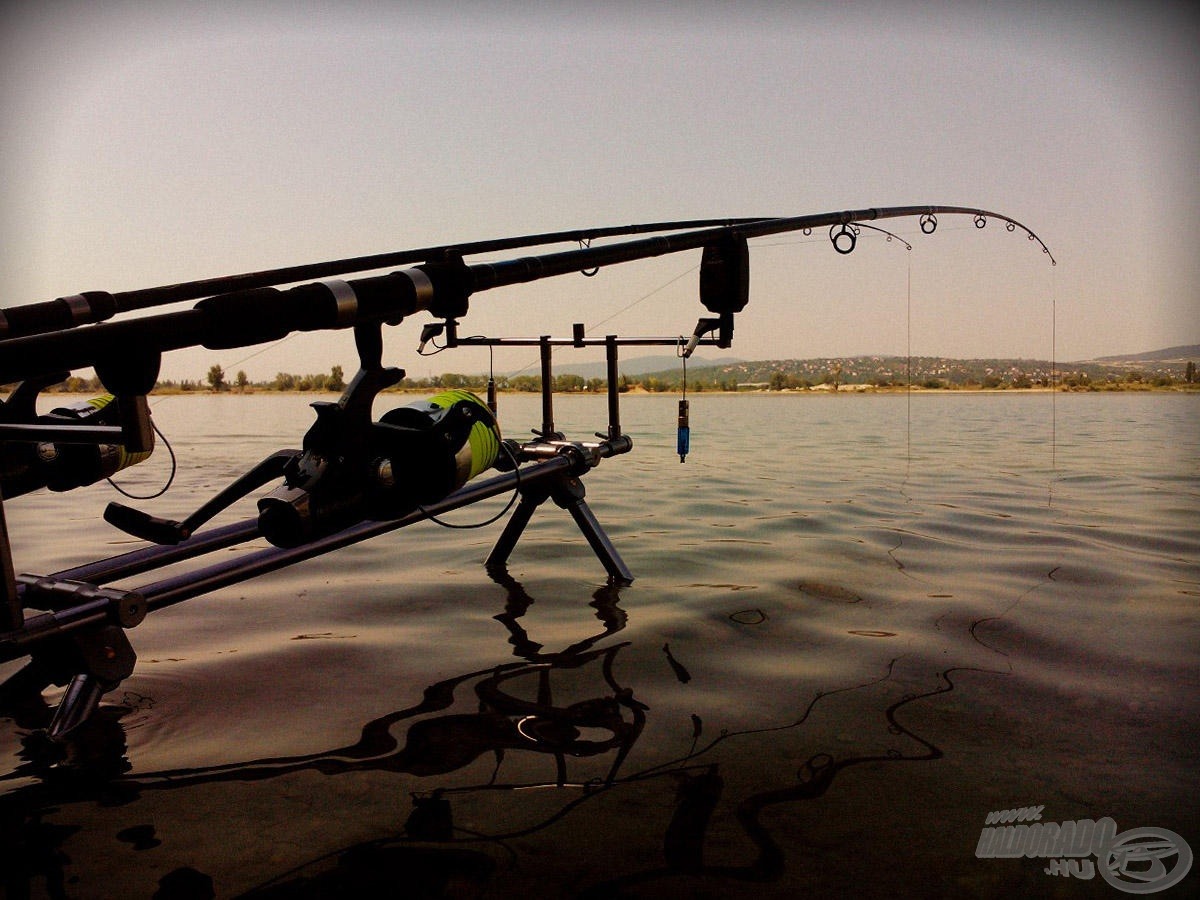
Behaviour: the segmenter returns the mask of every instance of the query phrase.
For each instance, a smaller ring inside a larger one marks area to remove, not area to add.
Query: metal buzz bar
[[[0,384],[19,382],[0,410],[0,663],[29,657],[27,665],[0,685],[0,705],[55,683],[68,687],[46,735],[61,741],[88,719],[104,695],[132,673],[136,656],[124,633],[153,611],[510,491],[519,502],[486,561],[491,569],[503,568],[536,509],[548,499],[568,510],[612,581],[628,583],[634,578],[584,500],[582,477],[602,460],[633,449],[620,425],[617,356],[620,345],[675,345],[686,359],[701,343],[727,349],[732,343],[735,316],[748,302],[748,239],[827,226],[836,252],[851,253],[860,226],[871,220],[918,215],[923,233],[935,231],[938,214],[972,214],[978,228],[994,217],[1048,249],[1027,227],[1004,215],[964,207],[926,206],[860,210],[785,218],[693,220],[557,232],[359,257],[116,294],[95,291],[0,312]],[[44,576],[15,573],[2,500],[44,486],[63,491],[92,482],[152,450],[153,434],[146,399],[157,377],[162,353],[196,345],[217,350],[274,342],[292,332],[353,328],[361,367],[337,403],[316,403],[317,421],[305,436],[302,450],[278,450],[182,521],[161,519],[112,503],[104,518],[155,545]],[[468,312],[470,296],[486,290],[701,248],[700,301],[713,316],[700,318],[691,337],[587,337],[578,324],[570,338],[458,337],[457,321]],[[501,440],[492,410],[472,396],[452,392],[371,418],[376,394],[403,378],[403,370],[382,367],[382,329],[424,310],[443,321],[425,326],[422,343],[444,332],[448,346],[540,346],[542,365],[542,423],[534,441]],[[569,441],[556,429],[553,417],[552,347],[602,345],[607,349],[608,424],[595,441]],[[34,402],[41,390],[90,365],[116,400],[77,414],[67,409],[39,417]],[[259,517],[205,531],[196,530],[230,503],[282,476],[283,484],[259,501]],[[576,241],[581,248],[470,265],[464,256]],[[203,562],[207,554],[263,536],[274,546],[230,561]],[[189,560],[201,563],[189,571],[128,589],[113,584]],[[121,313],[200,298],[192,309],[108,322]],[[411,268],[346,281],[331,276],[416,262]],[[589,246],[593,238],[651,235],[600,247]],[[680,407],[680,455],[685,455],[686,408]],[[481,481],[469,480],[493,464],[501,473]],[[281,290],[304,277],[324,279]]]

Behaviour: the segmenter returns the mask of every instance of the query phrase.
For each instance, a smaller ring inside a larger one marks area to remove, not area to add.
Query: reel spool
[[[432,428],[442,421],[455,403],[467,403],[483,409],[486,416],[475,421],[468,433],[467,439],[453,456],[453,475],[449,480],[452,485],[430,501],[440,499],[491,467],[499,454],[501,438],[500,430],[490,407],[468,390],[449,390],[423,401],[414,402],[385,413],[380,420],[384,424],[420,429]],[[433,467],[443,469],[443,483],[449,474],[444,462],[429,460]]]

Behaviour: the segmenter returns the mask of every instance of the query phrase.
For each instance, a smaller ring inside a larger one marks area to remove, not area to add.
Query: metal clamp
[[[94,606],[98,601],[106,604],[110,623],[126,629],[136,627],[145,617],[147,610],[145,598],[137,591],[114,588],[103,588],[84,582],[56,579],[51,577],[24,574],[16,576],[16,581],[24,587],[24,603],[26,607],[60,611],[86,606]]]

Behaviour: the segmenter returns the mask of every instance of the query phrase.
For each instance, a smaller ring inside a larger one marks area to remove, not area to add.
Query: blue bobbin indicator
[[[681,399],[678,406],[677,435],[677,451],[680,457],[680,463],[684,462],[690,447],[689,401]]]

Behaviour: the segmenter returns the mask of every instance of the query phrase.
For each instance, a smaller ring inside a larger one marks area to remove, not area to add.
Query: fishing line
[[[484,521],[476,523],[457,524],[446,521],[429,512],[422,506],[418,505],[417,509],[430,521],[445,528],[465,530],[481,528],[493,524],[505,515],[511,508],[519,495],[521,486],[521,475],[518,461],[507,443],[501,441],[499,447],[508,457],[512,465],[515,476],[514,490],[505,506],[498,513]],[[494,371],[494,349],[490,344],[488,348],[489,360],[489,375],[487,385],[487,405],[494,416],[496,412],[496,405]],[[443,346],[431,353],[423,353],[418,351],[420,355],[431,356],[448,348]],[[483,338],[483,335],[477,335],[473,338]]]
[[[1056,328],[1057,314],[1056,310],[1057,292],[1057,265],[1051,271],[1051,369],[1050,376],[1051,398],[1051,472],[1048,490],[1048,506],[1052,506],[1053,498],[1053,485],[1057,471],[1056,452],[1057,432],[1056,397],[1058,390]]]
[[[430,357],[448,349],[446,345],[438,345],[435,340],[430,339],[428,343],[435,348],[431,351],[426,351],[422,346],[418,347],[417,352],[418,355],[424,357]],[[483,337],[482,335],[474,337]]]
[[[626,312],[642,302],[690,274],[700,269],[700,264],[698,263],[689,268],[630,303],[605,318],[585,327],[585,334],[591,332]],[[540,359],[536,359],[511,373],[513,377],[519,375],[527,370],[540,363]]]
[[[682,396],[678,403],[677,426],[677,451],[681,463],[685,462],[687,455],[690,451],[690,428],[689,405],[687,398],[687,357],[684,351],[686,344],[686,339],[680,335],[677,353],[682,363]]]
[[[277,348],[285,342],[296,336],[300,332],[292,332],[275,342],[264,346],[239,360],[230,364],[231,368],[241,365],[248,360],[268,351]]]
[[[519,463],[508,444],[501,440],[500,447],[507,455],[514,468],[515,480],[514,488],[506,505],[498,513],[484,521],[476,523],[458,524],[448,522],[427,511],[423,506],[418,505],[417,508],[428,520],[446,528],[464,530],[483,528],[494,523],[504,516],[512,507],[520,493],[521,485],[521,477]]]
[[[486,384],[486,403],[494,418],[497,414],[498,409],[497,396],[497,392],[494,374],[494,345],[488,344],[489,365],[488,380]]]
[[[826,238],[814,238],[810,239],[798,238],[797,239],[766,242],[757,242],[754,244],[755,248],[763,248],[783,246],[793,246],[803,244],[823,244]]]
[[[170,456],[170,472],[165,484],[156,492],[146,495],[135,494],[122,487],[111,478],[106,479],[109,485],[113,487],[116,491],[127,498],[137,500],[152,500],[162,496],[170,489],[177,472],[177,460],[176,455],[168,439],[155,423],[151,419],[151,425],[154,431],[162,441]]]
[[[700,268],[701,264],[697,263],[678,275],[627,305],[621,308],[606,318],[588,326],[587,331],[595,329],[617,317],[667,287]]]
[[[911,332],[912,307],[911,292],[912,256],[910,251],[907,260],[906,302],[906,465],[905,478],[901,485],[907,482],[911,468],[911,373],[912,365]]]
[[[912,248],[909,244],[906,260],[906,367],[905,386],[906,408],[906,441],[905,470],[898,491],[908,504],[913,504],[913,498],[908,492],[907,487],[911,473],[912,452],[911,447],[911,425],[912,413],[911,400],[912,338],[911,334],[912,312]],[[904,546],[904,529],[896,528],[896,544],[887,551],[888,556],[902,574],[916,581],[921,581],[907,571],[904,565],[895,554]]]

